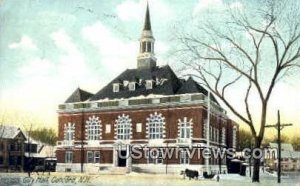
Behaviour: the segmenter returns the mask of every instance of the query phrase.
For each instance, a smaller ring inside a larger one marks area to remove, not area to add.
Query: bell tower
[[[150,15],[149,10],[149,6],[147,1],[147,6],[146,10],[144,26],[140,40],[140,47],[139,54],[137,58],[137,68],[140,69],[150,69],[156,66],[156,60],[154,52],[154,46],[155,40],[152,33],[151,26]]]

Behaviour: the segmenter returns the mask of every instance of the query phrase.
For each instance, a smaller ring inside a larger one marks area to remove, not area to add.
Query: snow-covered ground
[[[27,174],[23,173],[0,173],[0,186],[23,185],[31,185],[35,186],[41,185],[45,186],[52,185],[67,185],[94,186],[164,186],[192,186],[196,185],[219,186],[233,186],[237,185],[246,186],[257,186],[255,185],[264,186],[277,185],[276,178],[263,174],[261,176],[261,183],[252,183],[250,177],[244,177],[236,174],[232,174],[220,175],[220,180],[218,183],[216,179],[208,180],[201,178],[199,180],[195,180],[183,179],[183,175],[159,175],[147,174],[135,173],[134,172],[124,175],[94,175],[75,173],[51,173],[50,177],[46,172],[44,175],[38,175],[35,173],[32,174],[31,178],[27,178]],[[283,179],[281,185],[292,186],[300,186],[300,177],[297,177],[289,179]]]

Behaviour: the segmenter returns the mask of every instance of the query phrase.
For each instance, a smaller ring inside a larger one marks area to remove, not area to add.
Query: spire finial
[[[150,18],[149,7],[148,0],[147,2],[147,6],[146,13],[145,17],[144,30],[148,30],[151,31],[151,23]]]
[[[144,68],[151,69],[154,67],[156,67],[156,60],[154,52],[154,44],[155,40],[153,36],[151,28],[150,16],[149,5],[147,0],[147,4],[145,18],[144,26],[140,40],[140,49],[138,57],[138,65],[137,63],[138,68]]]

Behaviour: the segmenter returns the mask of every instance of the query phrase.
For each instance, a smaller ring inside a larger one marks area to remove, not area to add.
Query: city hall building
[[[57,157],[57,171],[87,172],[116,171],[122,171],[127,172],[134,171],[158,173],[178,173],[186,168],[202,171],[209,169],[219,171],[226,172],[226,159],[221,160],[214,158],[206,160],[199,154],[203,151],[196,150],[193,154],[189,152],[193,149],[198,149],[203,147],[216,148],[235,148],[237,144],[238,125],[228,118],[225,111],[211,95],[208,99],[209,92],[191,78],[185,79],[179,79],[169,65],[157,66],[157,60],[154,53],[155,41],[151,27],[149,9],[147,4],[145,21],[140,40],[139,53],[137,57],[137,67],[133,69],[127,69],[95,94],[90,93],[79,88],[75,90],[63,104],[59,105],[58,114],[59,124],[58,128]],[[168,149],[176,149],[175,153],[166,158],[162,156]],[[143,154],[136,159],[137,154]],[[132,147],[142,147],[136,149]]]

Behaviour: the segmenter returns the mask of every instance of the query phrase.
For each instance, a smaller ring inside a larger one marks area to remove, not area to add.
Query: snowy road
[[[134,186],[183,186],[181,185],[188,186],[200,185],[215,186],[233,186],[237,185],[246,186],[254,186],[258,185],[263,186],[277,185],[276,178],[263,175],[261,177],[261,183],[251,183],[251,179],[248,177],[244,177],[234,174],[221,175],[220,183],[215,180],[206,180],[202,179],[198,180],[193,180],[183,179],[183,177],[179,175],[158,175],[144,174],[132,173],[124,175],[90,175],[86,174],[64,173],[51,173],[51,175],[46,174],[42,175],[38,175],[34,173],[29,179],[26,173],[19,173],[15,174],[11,173],[0,173],[0,186],[22,185],[23,186],[37,186],[41,185],[46,186],[54,186],[58,185],[67,186],[75,185],[82,186],[129,186],[127,185]],[[288,179],[283,179],[281,185],[292,186],[300,186],[300,177],[296,176]]]

